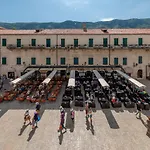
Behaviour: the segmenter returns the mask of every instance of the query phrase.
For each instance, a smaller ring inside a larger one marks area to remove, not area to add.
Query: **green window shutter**
[[[139,56],[138,59],[138,63],[141,64],[142,64],[142,56]]]
[[[93,58],[88,58],[88,63],[89,65],[93,65]]]
[[[7,40],[6,39],[2,39],[2,46],[6,46],[7,44]]]
[[[89,47],[93,47],[93,39],[89,39]]]
[[[127,38],[123,38],[123,47],[127,47],[128,46],[128,42]]]
[[[17,65],[21,65],[21,58],[19,57],[17,57],[17,62],[16,63]]]
[[[52,58],[48,57],[46,59],[46,65],[51,65],[51,59]]]
[[[6,57],[2,57],[2,65],[6,65],[7,63],[7,58]]]
[[[103,65],[107,65],[108,63],[108,59],[109,58],[105,57],[103,59]]]
[[[74,57],[74,65],[78,65],[79,64],[79,60],[78,57]]]
[[[36,59],[37,58],[33,57],[31,59],[31,65],[36,65]]]
[[[46,39],[46,47],[51,47],[51,39]]]
[[[118,58],[114,58],[114,65],[118,65]]]
[[[32,39],[31,41],[31,45],[34,46],[36,46],[36,39]]]
[[[61,59],[61,65],[65,65],[66,62],[64,61],[66,61],[64,57],[62,58]]]
[[[78,39],[74,39],[74,47],[78,47]]]
[[[61,39],[61,47],[65,47],[65,39]]]
[[[138,45],[141,46],[143,45],[143,38],[138,38]]]
[[[107,38],[103,38],[103,47],[107,47],[108,46],[108,42]]]
[[[118,38],[114,38],[114,46],[118,46]]]
[[[21,47],[21,39],[17,39],[17,47]]]
[[[124,57],[123,60],[123,65],[127,65],[127,58]]]

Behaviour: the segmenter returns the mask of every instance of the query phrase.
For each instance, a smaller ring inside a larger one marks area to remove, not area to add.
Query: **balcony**
[[[87,49],[87,45],[85,44],[83,45],[78,45],[78,48],[81,49]]]
[[[13,44],[9,44],[8,46],[7,44],[7,49],[8,49],[12,50],[17,48],[17,45]]]

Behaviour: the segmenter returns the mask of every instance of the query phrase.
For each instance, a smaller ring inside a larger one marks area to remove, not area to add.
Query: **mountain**
[[[72,21],[68,20],[68,21],[58,23],[54,22],[40,23],[36,22],[24,23],[8,23],[0,22],[0,27],[2,27],[8,29],[76,29],[74,28],[78,29],[82,28],[82,26],[83,22],[82,22]],[[86,23],[87,28],[91,29],[94,28],[150,28],[150,18],[146,18],[148,19],[134,19],[122,20],[116,19],[111,21],[107,21],[91,22],[84,22],[85,23]]]

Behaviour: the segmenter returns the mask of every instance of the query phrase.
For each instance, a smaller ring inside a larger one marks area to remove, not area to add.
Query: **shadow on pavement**
[[[74,122],[73,120],[72,122],[71,115],[69,108],[66,112],[66,122],[65,126],[68,130],[69,128],[71,133],[72,132],[74,131]]]
[[[60,146],[61,145],[63,140],[63,136],[66,132],[65,130],[64,132],[60,132],[60,135],[58,136],[59,142]]]
[[[35,133],[35,132],[37,128],[36,127],[30,131],[29,136],[27,140],[29,142],[32,138]]]
[[[91,128],[90,129],[92,134],[94,135],[95,133],[94,127],[92,123],[91,125]]]
[[[110,127],[110,128],[115,129],[119,129],[119,126],[111,111],[110,109],[105,110],[107,109],[103,110],[105,109],[102,110],[105,115]]]
[[[22,126],[21,130],[20,128],[20,134],[19,132],[18,136],[21,136],[24,131],[30,124],[30,123],[27,124]]]
[[[0,111],[0,118],[9,110],[7,109],[3,109],[1,110]]]
[[[87,116],[86,119],[86,129],[89,130],[90,128],[90,124]]]

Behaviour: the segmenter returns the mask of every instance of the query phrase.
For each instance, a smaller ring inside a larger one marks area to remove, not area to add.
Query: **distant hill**
[[[79,22],[75,21],[66,21],[64,22],[58,23],[54,22],[40,23],[33,22],[29,23],[6,23],[0,22],[0,27],[2,27],[8,29],[78,29],[82,28],[82,26],[83,22]],[[150,18],[146,18],[148,19],[136,19],[120,20],[116,19],[111,21],[107,21],[91,22],[84,22],[85,23],[86,23],[87,28],[91,29],[92,28],[150,28]]]

